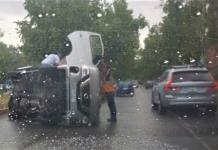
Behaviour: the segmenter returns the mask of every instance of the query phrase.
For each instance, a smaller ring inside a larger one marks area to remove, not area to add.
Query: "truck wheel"
[[[99,114],[93,114],[95,115],[93,120],[90,121],[91,125],[90,123],[91,126],[95,126],[99,124],[99,120],[100,120]],[[89,125],[89,124],[88,123],[88,125]]]
[[[101,105],[97,107],[99,108],[99,110],[95,113],[94,113],[90,119],[91,126],[95,126],[99,124],[100,120],[100,110]]]
[[[14,107],[13,101],[13,97],[11,96],[9,101],[8,104],[9,113],[8,116],[9,120],[11,120],[11,121],[19,119],[19,115],[16,111]]]

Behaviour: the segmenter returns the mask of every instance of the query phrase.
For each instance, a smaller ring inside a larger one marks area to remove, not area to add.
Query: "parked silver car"
[[[188,106],[201,107],[205,107],[211,112],[216,112],[217,108],[217,96],[218,84],[211,75],[206,68],[196,68],[188,66],[187,67],[183,66],[185,67],[176,67],[168,70],[163,73],[161,77],[157,80],[153,87],[152,92],[151,100],[154,108],[158,108],[159,113],[162,113],[166,111],[168,107],[179,106]]]

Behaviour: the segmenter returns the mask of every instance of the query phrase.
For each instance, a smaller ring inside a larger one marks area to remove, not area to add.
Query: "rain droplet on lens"
[[[44,16],[41,14],[39,14],[38,17],[41,18]]]
[[[165,59],[164,64],[168,64],[169,62],[170,61],[166,60]]]
[[[190,59],[190,63],[193,63],[197,61],[194,59]]]
[[[187,118],[188,116],[186,114],[182,117]]]
[[[101,18],[99,17],[102,17],[102,15],[103,14],[99,13],[98,12],[97,17]]]
[[[199,16],[201,15],[201,12],[197,12],[196,15]]]
[[[35,25],[32,25],[31,28],[34,29],[38,26]]]

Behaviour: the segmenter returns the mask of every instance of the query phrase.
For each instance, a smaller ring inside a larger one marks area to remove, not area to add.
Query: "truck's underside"
[[[32,69],[26,70],[22,70],[14,72],[10,75],[14,83],[14,87],[11,98],[9,104],[9,110],[10,112],[9,117],[12,119],[24,118],[39,119],[42,121],[59,122],[66,112],[66,74],[64,69],[51,68],[41,69]]]

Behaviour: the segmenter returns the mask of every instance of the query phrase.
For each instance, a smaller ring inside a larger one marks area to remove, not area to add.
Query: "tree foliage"
[[[116,75],[126,78],[130,77],[132,69],[127,63],[133,61],[135,53],[134,50],[139,47],[138,34],[138,30],[145,27],[147,24],[144,17],[140,16],[137,18],[133,18],[132,14],[132,10],[129,10],[126,0],[116,0],[111,4],[97,0],[33,0],[25,0],[25,8],[28,13],[26,19],[17,23],[19,26],[19,31],[23,44],[21,49],[30,60],[39,63],[44,56],[46,54],[61,50],[67,54],[63,44],[68,34],[76,30],[85,30],[99,33],[102,35],[107,59],[113,61],[113,66]]]
[[[149,34],[147,39],[146,37],[145,43],[146,47],[144,52],[143,63],[145,63],[146,69],[145,74],[146,78],[154,78],[160,75],[160,73],[171,65],[175,65],[188,64],[201,61],[205,48],[206,22],[205,1],[192,0],[188,1],[184,0],[167,0],[163,5],[163,10],[165,14],[161,23],[157,25],[151,26]]]
[[[25,64],[25,60],[22,54],[20,54],[18,50],[15,48],[11,46],[8,47],[7,45],[1,42],[0,43],[0,82],[2,82],[6,79],[7,75],[8,72],[12,71],[18,67],[20,67]]]

